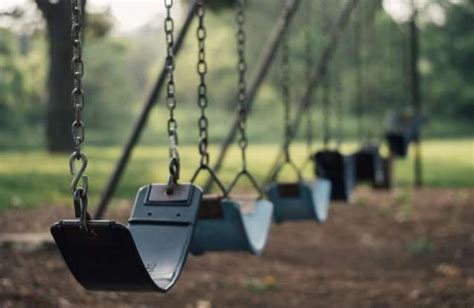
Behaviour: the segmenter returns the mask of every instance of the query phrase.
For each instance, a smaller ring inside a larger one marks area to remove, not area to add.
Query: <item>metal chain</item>
[[[199,135],[199,142],[198,144],[199,152],[201,156],[200,165],[195,172],[191,179],[191,183],[194,183],[201,171],[207,170],[213,180],[218,186],[222,193],[226,196],[226,189],[222,182],[217,175],[213,168],[209,166],[210,158],[208,150],[209,138],[208,133],[209,121],[206,114],[206,110],[208,106],[207,87],[206,80],[207,70],[208,72],[207,66],[205,48],[205,44],[207,33],[204,22],[205,20],[205,5],[204,0],[200,0],[197,2],[196,13],[198,20],[198,26],[196,34],[198,42],[198,55],[197,72],[199,77],[198,96],[197,104],[201,111],[201,113],[198,121]]]
[[[242,159],[242,165],[241,169],[230,184],[225,192],[227,198],[242,176],[248,177],[253,187],[258,193],[258,197],[259,199],[263,198],[264,194],[255,177],[247,170],[246,152],[248,141],[246,131],[246,127],[248,112],[248,107],[246,91],[246,79],[245,77],[247,69],[247,64],[245,58],[245,54],[246,36],[244,28],[245,22],[244,8],[245,6],[245,0],[237,0],[236,3],[235,10],[237,27],[237,31],[236,35],[237,41],[238,65],[237,66],[239,78],[238,83],[238,93],[237,97],[238,103],[238,126],[237,126],[240,136],[238,143],[241,151]]]
[[[74,120],[71,127],[71,131],[73,139],[74,150],[69,159],[69,165],[70,173],[74,176],[70,184],[73,195],[74,204],[76,217],[81,219],[86,230],[87,209],[88,179],[84,174],[86,170],[88,161],[86,154],[81,151],[81,147],[85,139],[85,127],[81,117],[81,113],[84,108],[84,92],[82,86],[82,80],[84,73],[84,64],[82,60],[82,35],[83,7],[82,0],[72,0],[71,4],[72,16],[71,37],[73,52],[73,56],[71,62],[71,68],[73,75],[73,89],[71,95],[71,101],[74,112]],[[80,167],[75,166],[78,162]]]
[[[311,20],[312,22],[312,4],[313,0],[306,0],[307,6],[305,12],[305,46],[304,50],[305,54],[305,61],[306,69],[305,73],[306,77],[306,81],[309,82],[312,76],[312,63],[313,65],[312,56],[313,52],[312,43]],[[307,119],[306,128],[306,137],[307,149],[309,157],[313,154],[312,151],[314,140],[313,126],[312,119],[312,102],[308,102],[306,121]]]
[[[198,20],[198,26],[196,34],[198,41],[198,59],[197,70],[200,82],[198,88],[198,106],[202,112],[198,121],[199,131],[199,152],[201,156],[201,160],[200,163],[201,167],[207,167],[209,163],[208,142],[209,144],[208,133],[208,119],[206,115],[206,109],[208,105],[207,88],[206,82],[207,66],[205,50],[206,29],[204,24],[205,8],[202,0],[198,2],[197,10]]]
[[[165,61],[167,70],[167,87],[166,89],[167,93],[166,102],[169,112],[169,119],[167,125],[169,140],[169,159],[170,157],[169,167],[170,177],[169,177],[167,193],[170,194],[173,192],[173,187],[179,179],[180,173],[180,162],[178,150],[178,131],[177,133],[178,124],[174,116],[175,107],[177,102],[176,97],[176,93],[174,77],[175,64],[174,43],[174,21],[171,15],[171,10],[173,6],[173,0],[164,0],[166,11],[166,16],[164,24],[166,44],[167,46],[166,50],[167,54]]]
[[[239,146],[241,150],[243,169],[244,171],[247,167],[246,162],[246,150],[248,145],[248,141],[246,132],[247,116],[248,111],[246,91],[246,78],[247,65],[245,57],[245,52],[246,36],[244,27],[245,21],[245,16],[244,12],[245,0],[237,0],[236,5],[236,19],[238,28],[237,33],[238,73],[239,73],[238,89],[238,93],[237,97],[239,106],[239,112],[238,129],[240,133]]]
[[[330,91],[329,63],[326,63],[323,71],[322,90],[322,101],[323,117],[322,121],[323,135],[323,144],[326,149],[329,144],[331,138],[330,107],[331,102]],[[320,13],[322,36],[324,44],[327,44],[329,41],[329,32],[331,27],[330,22],[330,17],[327,15],[330,10],[329,0],[325,0],[321,2]]]
[[[357,127],[359,140],[361,143],[363,139],[364,131],[362,122],[363,112],[363,104],[362,89],[363,87],[362,82],[363,76],[362,78],[361,61],[361,32],[361,10],[359,6],[356,10],[356,15],[354,29],[354,51],[355,62],[354,60],[356,75],[355,73],[356,99]]]
[[[73,106],[75,119],[72,126],[72,132],[75,151],[80,152],[82,143],[84,142],[85,132],[84,125],[81,119],[81,113],[84,107],[84,92],[82,88],[82,79],[84,72],[84,65],[82,59],[82,4],[82,0],[73,0],[72,5],[72,22],[71,35],[73,50],[73,57],[71,63],[71,68],[73,73],[74,85],[72,93],[72,104]]]
[[[282,99],[284,111],[284,124],[285,128],[284,133],[284,147],[283,147],[285,159],[286,162],[290,162],[290,153],[289,149],[291,141],[291,125],[290,121],[291,109],[290,102],[291,98],[290,87],[290,77],[289,54],[289,35],[286,31],[283,38],[283,42],[281,54],[281,74],[280,78]]]
[[[323,100],[322,98],[323,104],[323,139],[323,143],[326,148],[329,144],[331,138],[330,129],[330,93],[330,79],[328,67],[326,66],[325,71],[324,69],[323,86]]]
[[[335,133],[336,147],[340,149],[343,139],[343,130],[344,122],[343,117],[344,117],[343,94],[343,90],[341,82],[340,74],[341,70],[341,64],[337,53],[333,63],[334,71],[334,76],[333,80],[334,90],[334,103],[335,101],[334,107],[336,116],[335,123],[336,128]]]

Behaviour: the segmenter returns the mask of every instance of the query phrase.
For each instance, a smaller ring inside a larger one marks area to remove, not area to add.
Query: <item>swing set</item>
[[[311,220],[322,224],[327,220],[331,200],[348,200],[357,181],[376,182],[378,147],[364,147],[353,155],[344,155],[339,151],[340,139],[335,148],[329,148],[330,138],[330,80],[327,64],[335,50],[340,36],[359,0],[349,0],[340,15],[330,39],[313,71],[311,56],[311,1],[307,1],[306,39],[305,44],[308,83],[292,122],[292,109],[289,25],[302,0],[287,0],[257,70],[257,77],[248,88],[247,83],[245,0],[236,0],[235,10],[238,82],[236,92],[237,111],[236,120],[228,139],[233,141],[235,132],[239,135],[237,142],[241,156],[241,167],[227,187],[217,174],[230,141],[225,142],[216,164],[212,166],[208,149],[210,124],[206,112],[210,102],[207,92],[206,26],[205,22],[206,8],[204,0],[196,0],[190,4],[190,10],[179,35],[175,38],[175,26],[172,14],[173,0],[165,0],[166,16],[164,22],[166,53],[163,71],[147,103],[93,219],[88,210],[88,179],[85,174],[89,160],[81,148],[85,138],[85,128],[81,116],[85,101],[82,85],[84,66],[82,59],[83,12],[82,0],[72,0],[72,33],[74,90],[71,98],[75,116],[72,132],[75,149],[69,160],[70,171],[73,176],[71,184],[75,218],[57,221],[51,228],[51,233],[64,260],[77,281],[88,290],[101,291],[150,291],[167,292],[174,286],[183,270],[188,254],[201,255],[207,252],[237,251],[261,255],[266,244],[272,222]],[[168,110],[167,131],[169,142],[168,182],[145,185],[138,189],[127,225],[102,218],[110,198],[142,129],[159,90],[166,84],[165,102]],[[253,99],[268,70],[281,44],[281,93],[284,117],[284,131],[281,153],[263,189],[247,165],[247,150],[248,146],[247,123]],[[175,113],[177,106],[175,72],[177,54],[193,18],[197,19],[198,62],[196,66],[199,79],[196,98],[200,113],[197,120],[199,133],[198,146],[200,161],[189,183],[181,181],[178,129],[178,122]],[[312,93],[323,83],[324,149],[313,152],[311,113]],[[293,160],[290,151],[304,110],[308,118],[307,138],[308,160],[300,167]],[[248,178],[257,196],[240,195],[231,196],[242,178]],[[208,184],[203,189],[194,183],[202,172],[207,172],[210,183],[217,185],[220,194],[208,194]],[[314,179],[305,182],[302,170],[308,161],[314,163]],[[280,182],[279,177],[287,167],[296,174],[296,181]]]

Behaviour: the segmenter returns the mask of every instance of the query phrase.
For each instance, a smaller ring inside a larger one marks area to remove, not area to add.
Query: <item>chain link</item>
[[[239,75],[238,88],[238,93],[237,97],[239,106],[239,114],[238,129],[240,133],[239,146],[240,147],[243,161],[243,169],[246,170],[246,150],[248,145],[248,141],[246,132],[247,116],[248,110],[246,92],[246,78],[247,65],[245,57],[246,37],[244,26],[245,22],[245,13],[244,15],[245,0],[236,0],[236,20],[238,28],[237,35],[238,71]]]
[[[208,142],[209,144],[208,131],[208,126],[209,122],[205,112],[208,105],[207,88],[206,82],[207,68],[205,49],[205,41],[207,34],[204,23],[205,11],[205,7],[202,0],[198,2],[197,6],[198,26],[196,34],[198,41],[198,59],[197,70],[200,82],[198,88],[198,106],[202,112],[198,121],[199,133],[199,152],[201,156],[201,167],[207,167],[209,163]]]
[[[173,6],[173,0],[164,0],[166,11],[166,16],[164,24],[166,45],[166,53],[167,55],[165,61],[167,71],[166,104],[169,111],[169,119],[167,124],[167,128],[169,139],[169,159],[170,157],[169,169],[170,175],[167,192],[172,194],[173,190],[173,185],[176,184],[179,179],[180,171],[180,162],[178,150],[178,131],[177,133],[178,124],[174,116],[177,101],[176,96],[176,91],[174,77],[175,65],[174,42],[174,21],[171,15],[171,10]]]

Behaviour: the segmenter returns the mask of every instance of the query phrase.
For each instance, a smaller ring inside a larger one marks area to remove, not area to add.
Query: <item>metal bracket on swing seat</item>
[[[278,194],[280,197],[285,198],[297,198],[301,196],[301,188],[299,184],[300,183],[279,183],[277,186]]]
[[[152,291],[167,292],[176,282],[186,261],[189,247],[194,230],[202,197],[202,189],[190,184],[176,185],[174,195],[166,195],[166,185],[154,184],[139,189],[130,219],[128,227],[114,221],[106,220],[91,220],[87,222],[89,232],[84,232],[78,220],[63,220],[58,222],[51,227],[51,232],[62,255],[70,270],[79,283],[89,290],[100,291]]]
[[[223,218],[223,210],[221,204],[223,197],[219,195],[205,195],[202,200],[199,212],[199,218],[197,219],[219,219]]]

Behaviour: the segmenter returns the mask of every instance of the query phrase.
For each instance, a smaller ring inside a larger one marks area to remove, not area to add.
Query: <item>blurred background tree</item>
[[[466,121],[471,121],[474,117],[474,14],[474,1],[467,1],[465,5],[452,5],[447,7],[447,22],[441,25],[431,24],[426,27],[423,33],[424,52],[422,65],[425,81],[425,98],[433,110],[438,110],[448,117],[454,117]]]
[[[41,12],[43,17],[46,22],[49,57],[48,80],[47,84],[48,94],[46,116],[46,135],[47,147],[50,152],[69,152],[72,148],[72,142],[70,136],[63,133],[68,130],[69,132],[73,117],[70,104],[64,103],[70,101],[70,94],[73,88],[71,65],[72,52],[70,31],[71,27],[71,1],[61,1],[35,0],[38,7]]]
[[[16,9],[0,12],[0,148],[46,147],[52,151],[69,151],[71,146],[70,127],[72,113],[70,103],[70,15],[67,1],[36,0],[37,10],[27,5],[18,5]],[[84,83],[87,99],[85,111],[88,145],[112,145],[122,143],[128,134],[134,117],[153,82],[163,61],[164,41],[159,4],[156,9],[156,17],[141,27],[130,31],[118,31],[117,22],[109,9],[91,10],[89,0],[84,55],[86,70]],[[433,124],[427,130],[427,136],[471,135],[474,112],[474,91],[472,87],[474,75],[474,16],[473,1],[454,1],[442,0],[440,7],[445,17],[443,22],[422,21],[421,30],[422,57],[420,63],[424,102]],[[367,64],[363,72],[368,78],[364,83],[369,103],[378,108],[371,119],[379,125],[384,111],[389,108],[399,109],[407,104],[406,61],[407,24],[385,13],[380,2],[376,1],[373,8],[363,14],[366,23],[373,13],[374,33],[370,34],[369,23],[365,24],[362,53]],[[207,46],[209,69],[211,133],[214,142],[223,138],[235,107],[236,65],[234,39],[235,32],[232,8],[234,0],[211,2],[213,10],[209,13],[207,23],[209,40]],[[195,38],[192,30],[177,61],[178,110],[183,143],[195,142],[196,112],[195,98],[197,81],[195,72],[196,52]],[[249,41],[247,53],[250,78],[261,49],[281,9],[283,1],[263,0],[248,2],[247,24]],[[260,92],[249,124],[251,137],[256,142],[275,142],[275,129],[281,129],[281,123],[268,116],[268,110],[278,110],[278,65],[276,65]],[[355,107],[353,33],[347,33],[337,60],[341,90],[334,94],[342,99],[346,108],[344,130],[347,137],[355,137]],[[301,9],[291,29],[292,76],[293,94],[296,100],[305,85],[304,36],[305,15]],[[344,0],[326,1],[326,7],[315,1],[313,30],[314,56],[318,56],[324,41],[320,21],[322,15],[332,23]],[[156,132],[164,131],[164,117],[159,106],[150,121],[142,142],[154,144],[167,142],[163,133],[156,139]],[[176,14],[176,25],[180,24],[180,14]],[[190,2],[182,0],[184,7]]]

